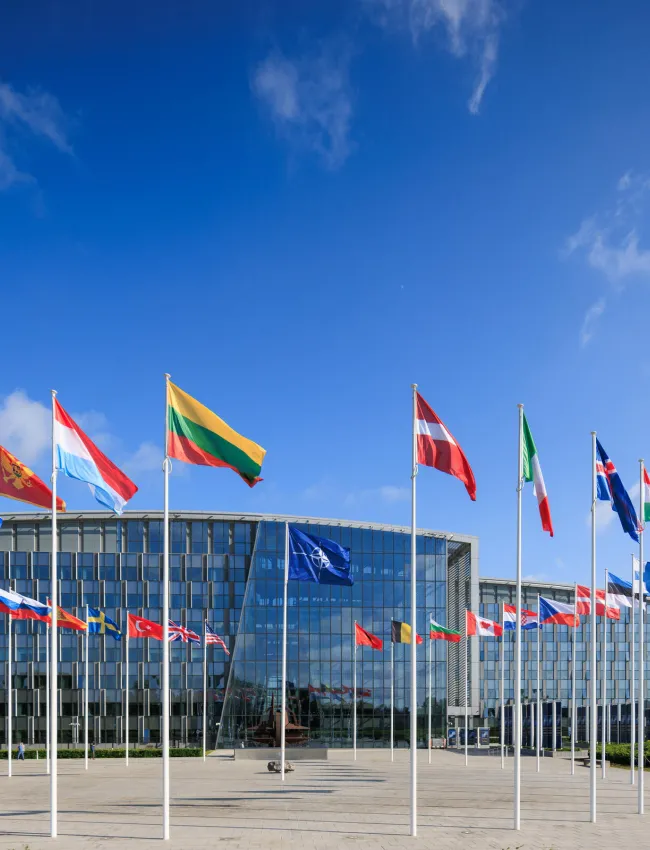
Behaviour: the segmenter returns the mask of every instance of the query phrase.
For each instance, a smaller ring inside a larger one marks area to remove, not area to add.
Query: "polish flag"
[[[483,618],[479,617],[470,611],[466,611],[466,636],[497,637],[502,636],[503,632],[503,628],[499,623]]]
[[[421,396],[417,392],[417,420],[415,424],[417,439],[417,462],[423,465],[436,468],[461,480],[464,484],[471,499],[476,501],[476,484],[473,472],[462,450],[444,424]]]

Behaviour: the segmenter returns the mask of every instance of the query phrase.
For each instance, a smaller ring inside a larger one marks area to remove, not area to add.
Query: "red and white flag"
[[[471,499],[476,501],[476,484],[473,472],[461,448],[440,419],[421,396],[417,392],[417,420],[415,424],[417,439],[417,459],[419,464],[435,468],[448,474],[455,476],[463,482]]]
[[[139,616],[128,613],[128,634],[130,638],[151,638],[159,640],[163,640],[163,626],[159,624]]]
[[[503,635],[503,627],[498,623],[491,620],[479,617],[470,611],[466,611],[466,633],[467,637],[473,636],[490,637],[498,637]]]
[[[607,595],[604,589],[596,589],[596,616],[605,616],[610,619],[620,620],[620,609],[614,602],[610,595]],[[577,585],[576,604],[576,613],[586,615],[591,614],[591,588],[587,586]]]

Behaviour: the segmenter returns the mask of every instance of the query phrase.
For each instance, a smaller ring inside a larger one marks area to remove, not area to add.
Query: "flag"
[[[391,620],[391,641],[394,643],[411,643],[411,626],[403,622]],[[416,633],[416,644],[422,644],[423,640],[421,636]]]
[[[417,395],[417,420],[415,424],[417,439],[417,463],[434,468],[456,477],[463,482],[471,499],[476,501],[476,484],[473,472],[461,448],[442,422],[418,392]]]
[[[224,641],[206,621],[205,626],[205,640],[207,645],[220,645],[227,655],[231,655]]]
[[[603,589],[596,589],[596,616],[606,616],[611,619],[620,619],[620,609],[614,604],[610,604],[610,600],[606,598],[606,591]],[[591,614],[591,590],[589,586],[577,585],[576,613],[587,615]]]
[[[0,613],[5,613],[12,614],[19,609],[23,599],[21,595],[11,590],[7,590],[0,588]]]
[[[432,619],[429,625],[429,634],[430,640],[442,640],[453,643],[458,643],[461,639],[461,632],[444,627]]]
[[[479,617],[470,611],[466,611],[466,636],[497,637],[503,635],[503,628],[500,624],[485,618]]]
[[[57,606],[57,627],[62,628],[68,628],[77,631],[84,631],[88,628],[86,622]],[[47,622],[51,626],[51,616],[48,616]],[[48,599],[49,610],[51,611],[51,600]]]
[[[159,624],[139,616],[128,613],[127,619],[128,621],[128,633],[129,637],[138,638],[151,638],[163,641],[163,626]]]
[[[289,555],[288,578],[301,581],[312,581],[320,584],[353,586],[354,580],[350,572],[350,549],[343,547],[334,541],[304,533],[293,526],[289,526]]]
[[[366,645],[381,652],[383,648],[383,641],[371,633],[365,630],[357,623],[355,623],[355,635],[356,645]]]
[[[54,434],[56,457],[56,467],[69,477],[87,483],[95,499],[100,503],[120,515],[128,500],[138,491],[136,485],[104,455],[66,412],[55,399],[55,411]]]
[[[573,627],[579,625],[579,618],[576,613],[574,605],[540,597],[540,609],[539,613],[540,619],[540,625],[549,624],[565,625]]]
[[[576,585],[576,596],[575,609],[577,614],[584,615],[589,615],[591,612],[591,591],[589,587],[581,585]]]
[[[516,605],[504,604],[504,619],[503,626],[505,630],[516,630]],[[536,612],[523,609],[521,611],[521,628],[524,630],[529,630],[537,628],[538,622],[538,616]]]
[[[644,465],[643,486],[643,521],[646,522],[650,521],[650,477],[647,470]]]
[[[51,608],[46,604],[20,594],[12,594],[15,596],[19,596],[21,601],[19,606],[9,612],[12,618],[20,620],[34,620],[50,624],[50,616]],[[7,591],[2,591],[3,595]]]
[[[636,513],[629,496],[613,463],[604,450],[601,444],[597,440],[597,459],[596,464],[597,486],[597,498],[601,500],[610,501],[613,509],[619,516],[623,529],[634,541],[638,542],[638,531],[639,525]]]
[[[168,420],[167,447],[168,456],[191,464],[231,468],[251,487],[262,480],[259,476],[266,451],[260,446],[239,434],[205,406],[169,381],[167,387],[167,416]]]
[[[88,606],[88,630],[89,634],[99,634],[103,635],[108,634],[112,636],[117,641],[121,640],[122,633],[116,622],[102,611]]]
[[[200,644],[201,640],[198,634],[189,628],[177,624],[170,620],[168,620],[169,628],[169,642],[181,641],[184,642],[190,642]]]
[[[6,449],[0,446],[0,495],[5,497],[50,510],[52,506],[52,492],[42,480],[30,469]],[[64,513],[66,509],[65,502],[57,497],[57,510]]]
[[[536,447],[526,419],[524,414],[523,421],[523,473],[524,481],[528,482],[532,481],[535,495],[537,499],[543,530],[548,532],[553,538],[553,530],[548,497]]]
[[[639,562],[638,558],[634,557],[634,592],[637,605],[640,592],[640,587],[641,581],[640,577]],[[646,562],[644,569],[644,576],[643,580],[644,588],[644,596],[647,602],[648,600],[648,594],[650,594],[650,562]]]
[[[608,572],[607,577],[608,579],[607,584],[608,604],[614,603],[618,608],[625,607],[632,608],[632,603],[633,589],[631,583],[614,575],[613,573]]]

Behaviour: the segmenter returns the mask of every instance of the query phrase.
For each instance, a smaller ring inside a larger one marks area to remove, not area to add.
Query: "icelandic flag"
[[[65,411],[55,399],[55,410],[54,437],[56,448],[56,466],[67,476],[87,483],[96,500],[116,513],[121,514],[127,501],[138,491],[136,485],[103,454]]]
[[[540,622],[540,627],[546,624],[566,625],[572,627],[579,625],[579,616],[576,615],[574,604],[565,603],[540,597],[540,610],[539,614]]]
[[[504,615],[503,628],[506,630],[516,630],[516,605],[504,604]],[[538,624],[538,616],[536,612],[530,611],[522,608],[521,613],[521,626],[522,630],[528,630],[535,629]]]
[[[322,584],[351,586],[355,582],[350,573],[350,550],[331,540],[307,534],[289,525],[289,551],[288,578],[303,581],[310,581]]]
[[[619,516],[623,529],[634,541],[638,542],[638,534],[639,524],[636,513],[629,496],[613,463],[604,450],[601,444],[597,441],[596,473],[597,477],[597,498],[606,501],[610,501],[613,509]]]

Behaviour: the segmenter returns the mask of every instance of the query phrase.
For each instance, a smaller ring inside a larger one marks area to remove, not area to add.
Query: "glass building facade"
[[[355,620],[385,641],[383,653],[359,647],[357,658],[358,746],[389,745],[390,669],[390,622],[410,620],[410,529],[373,524],[273,516],[195,513],[172,513],[170,523],[170,618],[202,635],[206,619],[227,644],[230,656],[217,646],[208,646],[208,747],[254,745],[256,728],[280,701],[285,520],[350,548],[354,587],[338,587],[299,582],[289,582],[288,623],[288,705],[290,722],[304,727],[311,746],[351,746],[353,628]],[[129,513],[118,519],[108,513],[82,512],[59,517],[59,590],[61,607],[85,620],[85,605],[102,609],[123,628],[127,611],[162,622],[162,513]],[[459,628],[465,607],[478,599],[478,546],[476,538],[430,531],[417,532],[418,632],[425,636],[429,614],[440,623]],[[51,520],[47,514],[5,514],[0,533],[0,586],[44,601],[50,593]],[[14,742],[45,743],[45,625],[32,621],[13,622]],[[118,744],[124,740],[125,694],[125,644],[108,636],[90,635],[90,740],[98,744]],[[156,744],[160,740],[162,644],[157,640],[130,640],[128,689],[131,741]],[[203,728],[203,647],[176,642],[170,646],[171,744],[199,744]],[[60,629],[59,742],[74,743],[83,725],[83,635]],[[443,735],[449,715],[460,712],[458,694],[464,691],[464,657],[456,645],[431,642],[433,735]],[[394,645],[396,742],[405,742],[409,726],[408,646]],[[418,662],[418,740],[426,745],[428,693],[425,646]],[[8,616],[0,627],[1,688],[0,712],[6,720],[7,640]],[[476,671],[470,693],[479,695]],[[0,730],[0,740],[6,746],[6,721]]]
[[[629,742],[631,707],[630,684],[630,642],[632,635],[630,616],[631,609],[621,608],[619,621],[597,617],[598,720],[599,740],[602,733],[602,654],[603,640],[606,633],[606,721],[609,740],[616,742]],[[554,701],[556,705],[557,728],[565,737],[570,735],[572,663],[572,628],[565,626],[545,625],[540,634],[540,675],[541,699],[545,706],[545,719]],[[497,737],[500,724],[500,640],[482,639],[479,646],[480,682],[479,710],[483,725],[489,725]],[[583,616],[576,635],[576,677],[577,741],[588,741],[591,623],[589,617]],[[537,701],[537,630],[522,631],[522,693],[524,742],[531,723],[529,706]],[[502,603],[515,604],[515,582],[499,579],[480,579],[480,615],[501,622]],[[568,603],[574,602],[574,585],[522,582],[522,606],[537,612],[538,595]],[[506,632],[504,641],[506,722],[509,731],[510,706],[514,704],[514,632]],[[646,686],[650,675],[650,660],[646,652],[645,668]],[[650,712],[646,711],[646,736],[650,730]],[[646,624],[645,645],[650,637],[650,627]],[[638,624],[634,636],[635,651],[638,644]],[[636,667],[638,678],[638,657]]]

